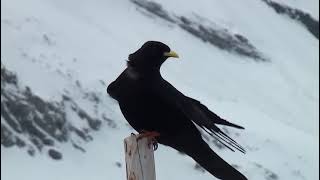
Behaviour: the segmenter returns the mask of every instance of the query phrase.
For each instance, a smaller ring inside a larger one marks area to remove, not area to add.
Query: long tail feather
[[[223,143],[224,145],[227,144],[232,147],[243,153],[245,153],[245,150],[239,145],[235,143],[233,143],[222,137],[222,135],[218,133],[214,132],[213,133],[217,139],[218,140],[222,140],[218,142],[224,141],[223,142],[225,143]],[[229,149],[231,148],[229,147],[228,147]]]
[[[245,129],[245,128],[241,126],[230,122],[226,120],[221,119],[220,121],[215,121],[215,124],[225,125],[228,126],[240,129]]]
[[[192,146],[189,145],[190,141],[189,143],[182,147],[173,147],[177,149],[184,152],[191,157],[206,170],[216,177],[220,179],[237,180],[247,180],[247,178],[237,170],[226,162],[213,151],[210,148],[203,140],[197,140],[192,142]],[[194,148],[195,145],[198,148]]]

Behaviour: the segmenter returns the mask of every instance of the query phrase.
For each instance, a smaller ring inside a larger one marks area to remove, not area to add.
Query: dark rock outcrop
[[[116,127],[113,121],[104,114],[100,116],[98,114],[94,117],[87,112],[86,109],[81,108],[69,95],[63,95],[60,101],[47,101],[36,95],[29,87],[21,85],[18,79],[17,75],[7,70],[5,67],[1,66],[1,144],[5,147],[10,147],[14,146],[23,147],[27,147],[27,150],[30,155],[34,155],[38,151],[42,151],[46,147],[54,147],[56,143],[65,143],[70,141],[75,136],[85,142],[93,140],[89,133],[92,131],[99,130],[103,122],[106,121],[112,128]],[[97,95],[91,92],[88,92],[83,95],[84,99],[98,106],[101,101]],[[59,155],[58,151],[50,149],[48,153],[53,159],[61,159],[62,155]],[[72,142],[74,148],[86,152],[80,145],[73,141]],[[77,125],[78,124],[88,124],[82,127]],[[72,120],[68,118],[73,118]]]
[[[216,24],[204,18],[197,15],[193,17],[189,17],[176,15],[167,11],[158,3],[146,0],[130,0],[139,7],[152,14],[157,16],[170,23],[176,24],[178,26],[182,29],[199,39],[212,45],[222,50],[228,51],[228,52],[242,56],[251,58],[257,61],[269,61],[269,59],[264,56],[245,36],[238,34],[233,33],[227,29],[219,26]]]
[[[269,6],[272,8],[279,14],[287,15],[289,17],[293,20],[297,21],[306,27],[306,29],[318,39],[319,39],[319,21],[318,21],[315,19],[309,14],[297,9],[292,8],[283,4],[278,3],[270,0],[261,0],[264,2]]]
[[[61,160],[62,158],[62,154],[58,151],[53,149],[49,149],[48,154],[52,159],[57,160]]]

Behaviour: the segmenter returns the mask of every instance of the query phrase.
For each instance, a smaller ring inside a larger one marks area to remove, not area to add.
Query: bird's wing
[[[114,99],[119,101],[120,98],[124,96],[128,95],[127,90],[133,87],[135,82],[134,76],[136,75],[132,74],[128,68],[126,68],[119,76],[116,80],[112,82],[108,85],[107,90],[108,94]]]
[[[124,84],[120,82],[124,80],[122,79],[125,79],[125,74],[127,70],[126,68],[119,76],[116,80],[110,83],[107,88],[107,93],[114,99],[118,100],[119,98],[119,93],[121,89],[121,84]]]
[[[237,149],[241,152],[245,153],[244,148],[222,131],[216,124],[225,125],[241,129],[245,129],[243,127],[229,122],[221,118],[217,115],[208,109],[207,107],[196,100],[186,96],[180,92],[168,82],[161,78],[161,80],[154,83],[153,87],[153,91],[154,91],[163,99],[169,104],[176,107],[182,111],[187,117],[200,127],[206,132],[217,139],[221,143],[231,150]]]

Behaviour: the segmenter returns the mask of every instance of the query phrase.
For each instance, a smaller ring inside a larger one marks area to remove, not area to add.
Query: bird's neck
[[[145,79],[145,78],[149,79],[149,78],[153,79],[151,78],[156,78],[161,77],[160,68],[152,68],[148,67],[150,68],[136,67],[128,66],[129,72],[131,72],[131,73],[136,75],[137,77]]]
[[[134,57],[136,58],[131,57],[131,59],[129,56],[129,60],[127,62],[127,66],[128,68],[132,68],[137,72],[140,74],[145,75],[160,75],[160,69],[165,60],[166,59],[162,59],[152,60],[152,58]]]

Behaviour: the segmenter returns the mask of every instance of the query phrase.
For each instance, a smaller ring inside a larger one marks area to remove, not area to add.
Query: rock
[[[52,159],[57,160],[61,160],[62,158],[62,154],[56,150],[53,149],[49,149],[48,154]]]
[[[274,2],[270,0],[261,0],[264,2],[270,7],[272,8],[279,14],[287,15],[289,17],[293,20],[299,22],[306,27],[306,28],[312,35],[318,39],[319,39],[319,21],[318,21],[315,19],[309,14],[297,9],[292,8],[283,4],[277,3],[279,2]]]
[[[99,130],[103,122],[107,121],[108,125],[112,127],[116,127],[116,124],[104,114],[100,113],[98,107],[102,100],[100,95],[94,92],[79,90],[82,95],[82,100],[92,104],[93,109],[88,110],[81,107],[73,97],[66,95],[61,95],[61,101],[56,101],[46,100],[32,92],[32,88],[25,85],[19,81],[19,77],[14,73],[1,66],[1,146],[8,148],[14,146],[26,149],[31,156],[35,155],[37,151],[41,152],[42,151],[54,147],[55,142],[66,143],[72,142],[73,137],[82,139],[84,141],[90,141],[93,139],[90,132]],[[57,151],[52,149],[47,153],[54,159],[61,159],[62,155]],[[80,128],[76,126],[67,118],[74,117],[73,121],[84,121],[87,125]],[[84,152],[86,151],[82,148],[73,145],[74,148]],[[22,135],[26,138],[22,138],[18,134]]]
[[[115,165],[120,168],[122,167],[122,164],[120,162],[116,162]]]
[[[235,54],[253,59],[256,61],[261,61],[266,62],[271,61],[263,55],[247,38],[242,35],[234,33],[225,28],[218,25],[205,18],[195,14],[191,17],[181,16],[175,14],[167,11],[159,4],[155,2],[148,0],[131,0],[132,3],[150,13],[168,22],[176,25],[182,29],[195,37],[216,47],[222,50]]]

